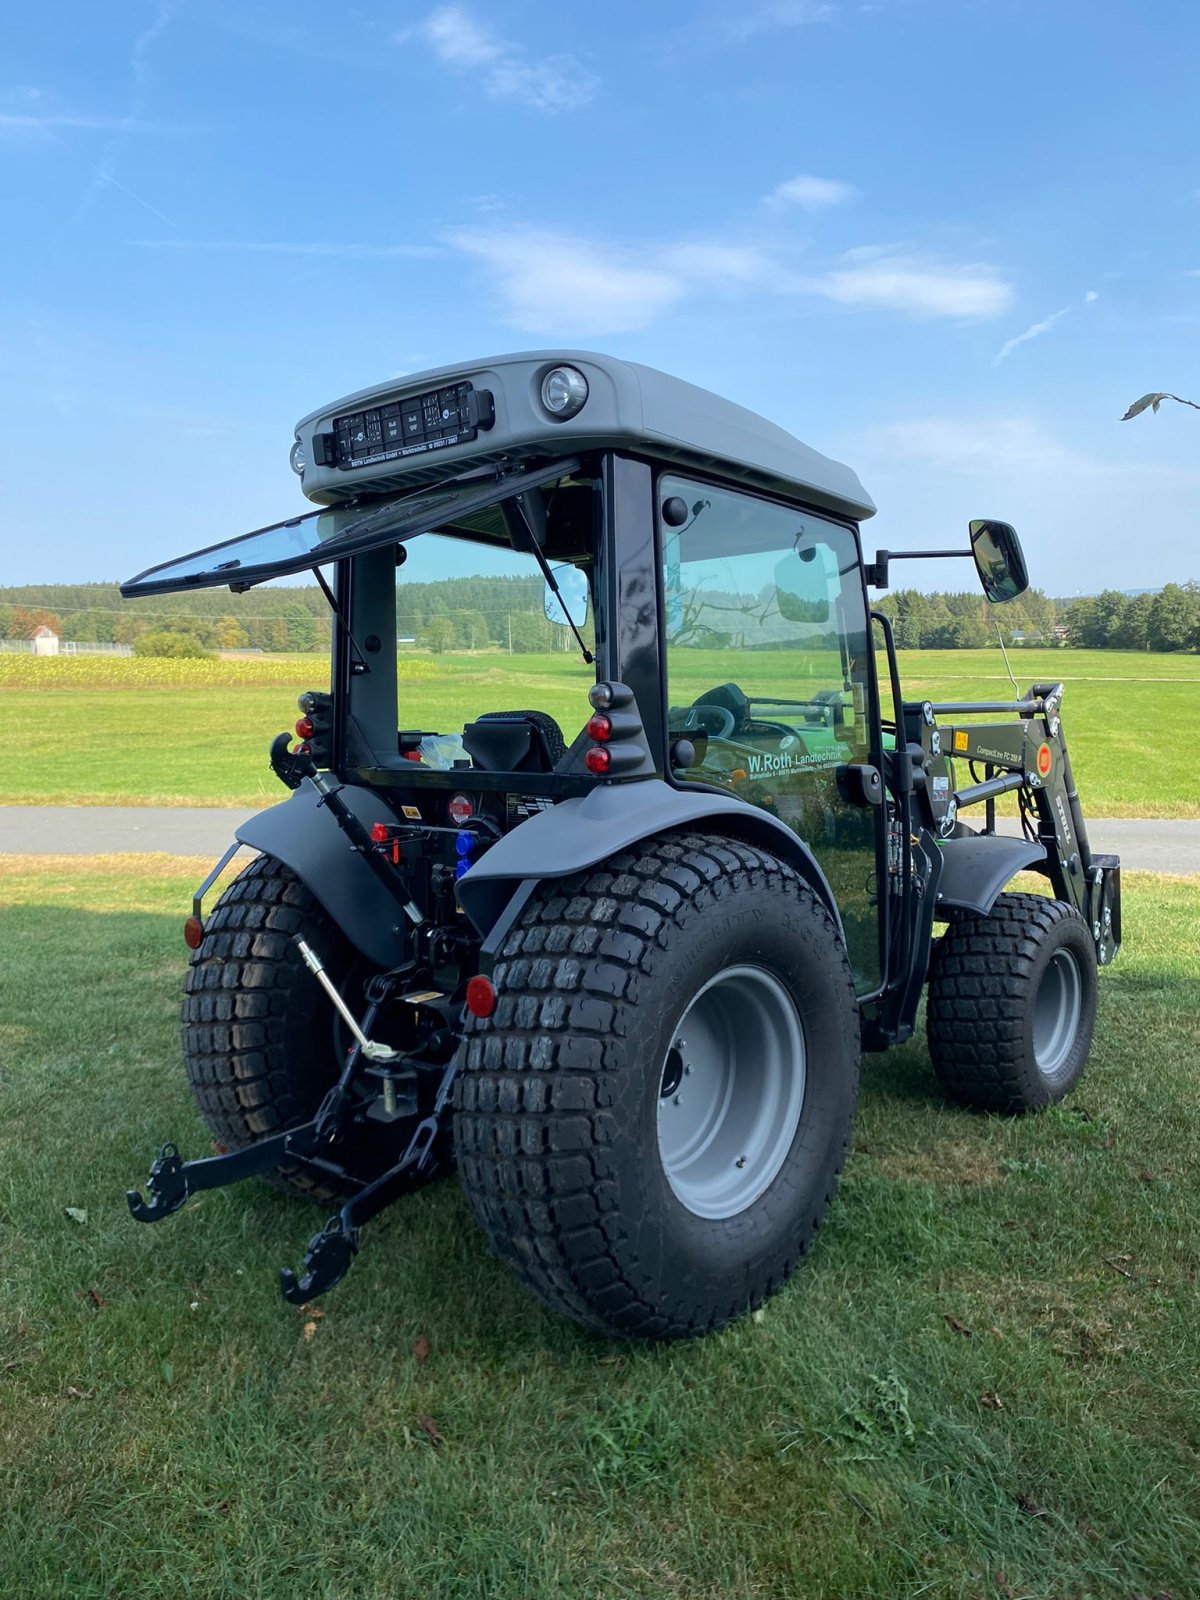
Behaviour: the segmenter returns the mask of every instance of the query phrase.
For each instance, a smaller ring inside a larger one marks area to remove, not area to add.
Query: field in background
[[[4,984],[0,990],[0,1591],[25,1600],[160,1600],[163,1595],[271,1600],[385,1595],[396,1600],[791,1600],[795,1595],[1096,1600],[1196,1594],[1200,1523],[1196,1374],[1200,1366],[1200,1101],[1197,1090],[1200,889],[1179,879],[1126,878],[1127,951],[1106,975],[1090,1076],[1062,1109],[1018,1121],[971,1116],[941,1102],[921,1041],[870,1065],[845,1183],[807,1264],[762,1314],[700,1344],[655,1348],[606,1343],[543,1313],[487,1254],[453,1179],[402,1203],[370,1227],[352,1275],[309,1317],[279,1300],[275,1270],[298,1259],[320,1213],[254,1184],[202,1197],[158,1228],[135,1226],[121,1197],[166,1136],[193,1154],[209,1149],[178,1064],[181,921],[199,866],[165,858],[0,860]]]
[[[194,662],[78,657],[66,660],[0,657],[0,700],[6,729],[6,803],[256,805],[283,797],[266,761],[269,740],[296,720],[295,694],[327,684],[324,658],[300,656]],[[1065,680],[1064,720],[1085,808],[1093,816],[1200,817],[1193,744],[1200,721],[1200,656],[1028,649],[1012,653],[1013,668],[1023,689],[1036,680]],[[589,673],[573,655],[425,655],[401,656],[400,725],[453,732],[481,711],[536,708],[553,713],[571,738],[586,720]],[[904,693],[913,698],[1003,697],[1012,693],[998,650],[901,653]],[[686,690],[735,679],[748,691],[778,678],[779,659],[751,653],[689,651]]]

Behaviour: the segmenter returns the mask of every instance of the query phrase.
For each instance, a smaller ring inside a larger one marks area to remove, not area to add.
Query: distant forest
[[[328,649],[331,623],[327,604],[317,587],[259,587],[240,597],[216,590],[131,601],[122,600],[114,584],[0,587],[0,640],[28,640],[39,625],[49,625],[64,641],[131,644],[144,633],[177,633],[195,639],[207,649],[318,652]],[[1007,644],[1154,651],[1200,651],[1200,583],[1168,584],[1160,592],[1131,595],[1111,590],[1092,596],[1058,601],[1035,589],[1006,606],[992,607],[977,592],[925,594],[912,589],[891,591],[876,600],[877,609],[891,617],[901,649],[980,648],[994,642],[998,623]],[[397,584],[398,636],[432,652],[498,649],[520,653],[572,648],[566,630],[547,623],[543,617],[541,579],[534,577],[471,577]]]

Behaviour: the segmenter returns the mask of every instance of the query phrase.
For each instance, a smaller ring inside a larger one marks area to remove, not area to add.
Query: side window
[[[666,477],[661,483],[662,526],[670,731],[694,747],[694,765],[675,771],[675,779],[734,787],[755,803],[778,809],[790,778],[866,757],[870,739],[866,723],[868,633],[854,537],[848,530],[814,514]]]
[[[871,760],[873,744],[870,724],[871,645],[856,537],[850,530],[814,513],[664,475],[658,493],[663,568],[669,731],[674,760],[674,781],[719,786],[777,817],[805,840],[827,875],[839,904],[861,993],[878,984],[879,929],[874,897],[878,811],[848,805],[839,792],[838,768]]]

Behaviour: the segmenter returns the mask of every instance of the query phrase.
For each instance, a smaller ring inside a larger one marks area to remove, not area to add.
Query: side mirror
[[[993,603],[1012,601],[1027,590],[1029,583],[1024,557],[1015,529],[1008,523],[990,520],[972,520],[969,525],[972,552],[983,589],[988,600]]]
[[[830,586],[828,577],[816,547],[810,547],[802,553],[787,556],[775,567],[776,600],[781,617],[790,622],[818,624],[827,622],[830,614]]]
[[[587,621],[589,598],[589,587],[586,575],[580,568],[570,565],[562,565],[552,569],[569,617],[564,612],[563,606],[548,583],[544,588],[544,615],[547,621],[557,625],[568,626],[571,621],[579,628]]]

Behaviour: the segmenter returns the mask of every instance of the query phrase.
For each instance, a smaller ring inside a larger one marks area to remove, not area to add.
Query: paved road
[[[216,808],[0,807],[0,854],[60,853],[89,855],[130,852],[159,852],[218,857],[232,840],[237,826],[256,811]],[[1153,821],[1089,819],[1089,836],[1094,850],[1117,853],[1127,869],[1200,875],[1200,820]]]

